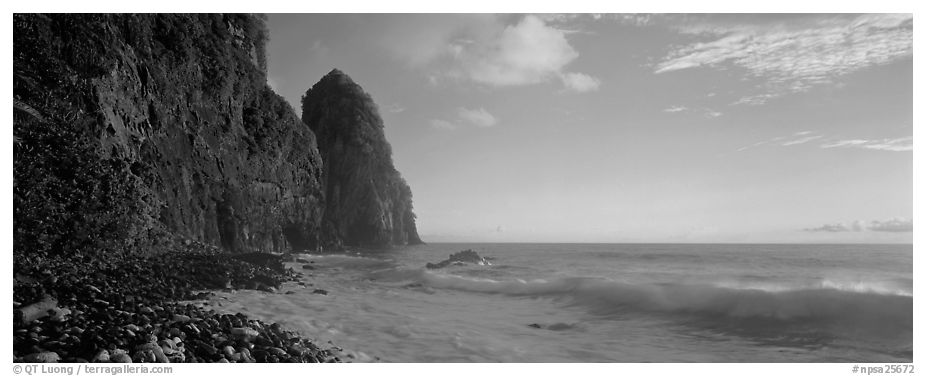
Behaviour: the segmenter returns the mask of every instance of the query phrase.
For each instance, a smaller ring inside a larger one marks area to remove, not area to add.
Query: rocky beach
[[[201,300],[210,297],[210,290],[256,289],[270,294],[277,293],[281,283],[298,280],[299,272],[283,267],[283,257],[270,254],[247,254],[230,258],[217,249],[200,243],[193,243],[171,251],[143,256],[130,256],[102,259],[46,259],[18,264],[14,284],[14,360],[21,362],[339,362],[339,348],[330,345],[322,346],[276,324],[250,319],[242,314],[220,313]],[[303,281],[298,285],[308,288]]]

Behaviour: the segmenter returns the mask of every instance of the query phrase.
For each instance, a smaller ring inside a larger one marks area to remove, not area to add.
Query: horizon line
[[[840,243],[828,242],[563,242],[559,241],[553,242],[521,241],[437,241],[435,242],[424,242],[423,245],[436,244],[589,244],[612,245],[655,245],[678,244],[726,245],[906,245],[913,246],[915,243],[888,243],[866,242],[844,242]],[[417,246],[415,245],[405,245],[408,246]]]

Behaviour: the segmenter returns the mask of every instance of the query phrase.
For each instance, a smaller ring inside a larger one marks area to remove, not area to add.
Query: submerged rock
[[[484,266],[491,265],[487,258],[481,257],[473,249],[469,249],[451,254],[448,259],[440,262],[436,264],[432,263],[427,263],[426,267],[429,269],[437,269],[452,265],[461,265],[472,264]]]

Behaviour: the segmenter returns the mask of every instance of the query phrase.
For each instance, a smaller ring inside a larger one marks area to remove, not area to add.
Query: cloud
[[[764,145],[792,146],[807,143],[824,137],[813,131],[799,131],[787,136],[779,136],[769,139],[760,141],[750,145],[737,149],[738,152]]]
[[[581,73],[566,73],[561,76],[564,86],[568,89],[580,93],[594,91],[598,90],[601,84],[600,80],[594,77]]]
[[[732,102],[731,105],[761,105],[766,103],[770,100],[777,97],[782,96],[781,92],[776,94],[765,94],[746,96],[741,98],[736,101]]]
[[[821,145],[820,148],[860,148],[872,150],[893,151],[913,151],[913,136],[899,138],[874,140],[854,139],[832,141]]]
[[[802,144],[818,139],[824,136],[820,135],[811,135],[813,136],[808,136],[794,139],[787,141],[781,143],[782,146],[790,146]]]
[[[813,131],[802,131],[793,133],[789,136],[781,136],[770,139],[757,142],[751,145],[742,147],[736,151],[743,151],[755,147],[763,145],[768,145],[791,146],[805,144],[819,140],[818,146],[823,149],[840,148],[856,148],[873,150],[892,151],[911,151],[913,148],[913,140],[912,136],[890,139],[882,139],[872,140],[860,139],[834,140],[830,136],[824,139],[824,135]]]
[[[468,77],[474,81],[495,86],[513,86],[540,83],[558,75],[563,67],[577,58],[578,54],[567,41],[564,32],[547,26],[543,21],[534,16],[526,16],[518,24],[506,27],[502,33],[495,40],[479,43],[468,41],[464,44],[455,44],[460,67]]]
[[[736,67],[744,69],[748,77],[760,81],[760,92],[745,96],[732,104],[759,105],[786,94],[806,91],[815,86],[834,83],[837,78],[869,67],[886,64],[912,56],[912,14],[875,14],[852,16],[816,16],[784,22],[741,24],[703,22],[685,24],[678,31],[709,40],[678,46],[654,66],[654,73],[659,74],[702,67],[721,69]]]
[[[893,218],[886,221],[872,221],[874,222],[867,228],[872,231],[887,232],[913,232],[913,226],[912,219],[898,218]]]
[[[469,109],[462,107],[458,109],[458,114],[459,118],[479,127],[492,127],[498,123],[498,119],[483,108],[473,109]]]
[[[390,113],[400,113],[405,111],[407,109],[396,103],[394,103],[384,106],[384,110]]]
[[[432,128],[443,130],[452,130],[458,128],[454,124],[448,121],[440,119],[432,119],[429,123]]]
[[[866,225],[865,221],[857,220],[848,225],[844,223],[826,224],[820,227],[803,229],[804,231],[813,232],[860,232],[864,231],[889,232],[913,232],[913,227],[912,220],[899,217],[883,221],[871,221],[871,225]]]
[[[599,79],[585,73],[567,71],[566,66],[578,58],[579,54],[570,44],[566,37],[569,31],[550,26],[547,21],[564,17],[526,15],[513,24],[509,24],[510,16],[490,15],[442,15],[437,22],[416,17],[407,18],[408,22],[419,24],[426,27],[392,26],[399,29],[390,36],[382,38],[381,44],[414,67],[429,70],[429,82],[440,82],[436,77],[468,81],[492,87],[509,87],[539,84],[559,80],[568,90],[581,93],[595,90],[602,84]]]
[[[803,230],[810,232],[858,232],[863,231],[864,227],[864,222],[860,221],[854,221],[853,223],[848,225],[844,223],[826,224],[822,226],[814,228],[810,228]]]
[[[429,121],[430,127],[441,130],[454,130],[460,127],[460,125],[468,125],[483,128],[493,127],[498,124],[499,119],[483,108],[470,109],[463,107],[457,109],[455,121],[450,121],[442,119],[433,119]]]
[[[663,112],[670,113],[675,113],[690,112],[698,114],[708,118],[715,118],[723,115],[723,113],[709,108],[704,107],[696,108],[691,108],[684,106],[673,106],[663,109]]]

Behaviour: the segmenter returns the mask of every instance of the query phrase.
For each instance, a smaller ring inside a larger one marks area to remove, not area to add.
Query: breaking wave
[[[418,269],[394,269],[380,272],[380,277],[397,281],[413,281],[432,288],[527,297],[550,297],[563,300],[568,304],[586,306],[592,314],[609,315],[631,312],[653,312],[687,314],[725,319],[738,319],[786,322],[802,322],[819,321],[836,324],[840,323],[880,330],[912,331],[913,314],[912,297],[909,293],[855,283],[845,284],[825,281],[815,286],[801,288],[769,286],[765,288],[720,286],[703,284],[664,283],[656,284],[633,284],[601,278],[574,277],[528,280],[502,280],[467,277]]]

